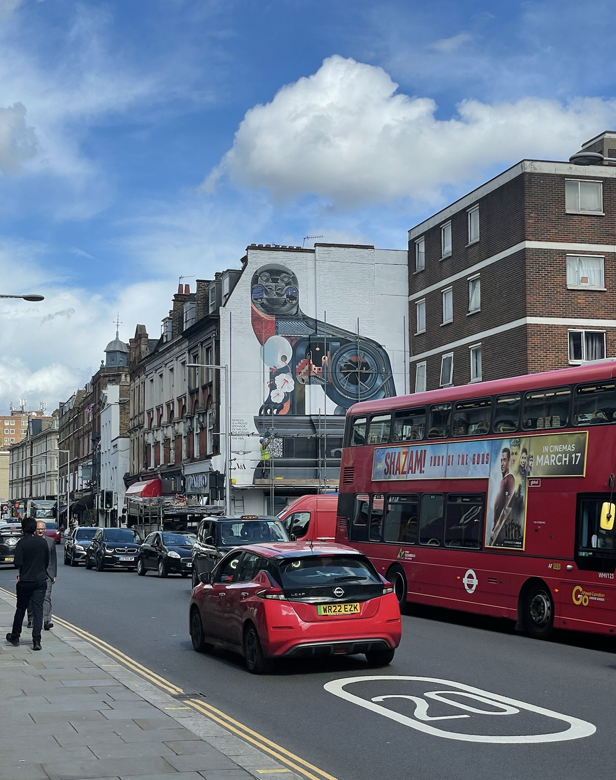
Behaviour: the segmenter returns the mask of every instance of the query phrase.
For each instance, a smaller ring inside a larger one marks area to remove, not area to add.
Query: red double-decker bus
[[[394,585],[401,605],[411,602],[509,618],[535,638],[547,638],[554,627],[616,634],[616,553],[614,523],[614,484],[616,469],[616,360],[578,367],[355,404],[348,412],[341,471],[336,540],[362,550]]]

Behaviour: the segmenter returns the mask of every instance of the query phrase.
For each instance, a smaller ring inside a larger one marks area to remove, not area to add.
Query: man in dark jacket
[[[46,530],[46,522],[39,519],[36,523],[36,535],[44,538],[48,544],[50,556],[49,565],[47,569],[47,584],[46,591],[43,603],[43,624],[44,630],[50,630],[53,626],[51,619],[52,610],[51,595],[52,587],[56,580],[57,574],[57,564],[56,545],[55,540],[45,534]],[[28,628],[33,628],[33,607],[32,600],[27,610],[28,624]]]
[[[44,537],[35,536],[36,522],[33,518],[25,518],[22,522],[22,528],[24,536],[20,539],[15,548],[14,566],[19,569],[16,588],[17,598],[17,605],[13,623],[12,632],[6,635],[6,641],[15,646],[18,646],[25,613],[31,600],[33,607],[33,650],[41,650],[41,632],[43,620],[43,602],[47,587],[47,572],[50,557],[48,545]]]

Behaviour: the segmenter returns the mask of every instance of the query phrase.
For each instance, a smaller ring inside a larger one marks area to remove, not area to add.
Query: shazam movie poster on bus
[[[492,547],[520,549],[524,547],[524,534],[525,530],[527,481],[531,466],[530,443],[529,438],[517,438],[492,440],[492,461],[486,510],[486,546]]]
[[[372,480],[376,482],[406,480],[488,479],[485,546],[489,547],[523,549],[525,532],[528,478],[577,477],[585,475],[587,432],[571,433],[555,433],[494,439],[469,440],[443,443],[427,443],[379,447],[374,450]]]

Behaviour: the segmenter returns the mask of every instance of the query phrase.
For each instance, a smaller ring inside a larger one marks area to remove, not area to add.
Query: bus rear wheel
[[[548,586],[543,581],[529,585],[522,598],[523,622],[525,630],[531,637],[539,639],[548,639],[553,630],[554,612],[553,600]]]
[[[393,585],[394,591],[399,603],[400,611],[404,612],[407,606],[407,584],[406,577],[402,568],[396,565],[390,568],[387,574],[387,579]]]

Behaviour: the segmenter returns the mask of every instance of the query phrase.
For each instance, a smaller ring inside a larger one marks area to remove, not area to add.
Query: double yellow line
[[[151,671],[128,656],[97,637],[65,620],[54,615],[53,618],[56,624],[72,632],[140,676],[169,694],[181,700],[184,706],[175,708],[168,707],[164,709],[184,709],[189,707],[212,720],[274,758],[289,769],[262,769],[256,771],[261,775],[285,774],[291,770],[310,780],[337,780],[332,775],[318,768],[227,715],[220,710],[198,699],[192,698],[181,699],[184,690]],[[1,587],[2,592],[15,599],[13,594]]]

